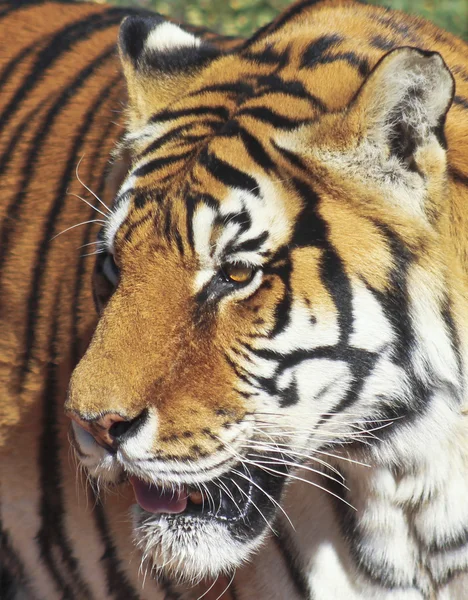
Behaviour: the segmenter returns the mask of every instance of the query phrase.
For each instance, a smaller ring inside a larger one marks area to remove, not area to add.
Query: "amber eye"
[[[222,269],[223,273],[228,281],[233,283],[240,284],[246,284],[250,282],[253,278],[256,271],[254,267],[240,264],[228,264],[223,265]]]

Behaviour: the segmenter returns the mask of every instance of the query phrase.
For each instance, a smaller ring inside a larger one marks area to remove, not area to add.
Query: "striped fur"
[[[80,4],[57,13],[74,23],[71,34],[46,37],[44,27],[61,32],[56,20],[29,8],[10,7],[3,20],[9,31],[24,10],[32,25],[43,15],[39,48],[29,36],[2,73],[11,83],[3,111],[11,137],[2,150],[2,191],[8,193],[2,274],[5,324],[2,330],[2,380],[8,381],[3,448],[8,455],[7,487],[2,487],[4,546],[10,582],[31,580],[42,597],[158,597],[153,580],[142,589],[137,577],[138,557],[131,565],[130,524],[122,522],[133,499],[126,476],[181,494],[198,487],[216,506],[200,514],[158,515],[133,507],[135,542],[165,579],[226,576],[234,598],[304,599],[462,600],[468,586],[467,429],[468,288],[468,69],[466,44],[420,19],[344,0],[305,1],[296,4],[242,45],[224,45],[147,14],[128,18],[120,28],[119,49],[127,87],[126,128],[118,148],[126,176],[113,201],[112,182],[106,189],[102,170],[117,136],[109,115],[124,99],[111,48],[121,12]],[[92,240],[93,227],[49,241],[55,233],[94,214],[65,196],[67,189],[81,193],[72,175],[85,146],[90,150],[81,167],[84,181],[114,205],[99,235],[93,294],[101,315],[89,346],[72,377],[65,409],[73,419],[72,443],[90,475],[122,493],[98,502],[92,514],[75,498],[73,467],[67,467],[66,422],[59,409],[72,369],[88,343],[94,324],[89,287],[90,267],[73,248]],[[228,275],[236,263],[252,273],[239,283]],[[99,13],[95,29],[74,24]],[[62,137],[71,140],[64,160]]]

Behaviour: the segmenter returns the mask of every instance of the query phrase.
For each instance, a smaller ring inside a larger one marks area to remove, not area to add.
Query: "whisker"
[[[78,163],[75,170],[77,179],[82,186],[100,203],[101,203],[109,213],[112,213],[111,209],[85,184],[81,179],[79,175],[79,168],[83,159],[85,155],[83,154]]]
[[[298,469],[303,469],[312,473],[323,476],[328,479],[340,485],[348,491],[350,491],[349,487],[343,482],[326,473],[308,466],[290,461],[286,461],[279,458],[269,460],[265,460],[265,457],[261,455],[248,454],[254,458],[260,458],[263,459],[259,461],[255,461],[259,466],[260,464],[267,465],[271,464],[274,465],[282,465],[294,467]]]
[[[275,531],[270,523],[263,513],[250,497],[242,489],[237,483],[236,481],[232,480],[232,482],[239,490],[252,504],[256,509],[266,524],[273,534],[273,535],[277,536],[277,532]]]
[[[225,492],[231,499],[236,507],[238,511],[240,516],[244,519],[242,512],[239,506],[230,491],[226,484],[219,479],[218,480],[219,484]]]
[[[233,471],[251,483],[255,486],[275,505],[281,510],[295,532],[295,528],[289,517],[285,511],[276,500],[254,481],[250,472],[248,468],[245,467],[249,473],[250,478],[244,475],[235,469]],[[220,442],[224,444],[228,449],[232,453],[244,464],[244,458],[233,448],[230,445],[218,438]]]
[[[93,219],[76,224],[62,231],[51,238],[50,241],[51,241],[70,230],[83,225],[91,223],[99,223],[103,224],[107,221],[105,221],[101,219]]]
[[[282,455],[290,457],[293,461],[295,456],[302,458],[306,460],[312,460],[333,471],[338,476],[343,477],[339,470],[323,460],[314,456],[292,450],[287,450],[279,448],[273,448],[264,443],[259,446],[255,441],[253,444],[246,444],[242,446],[242,447],[260,452],[260,451],[278,453]]]
[[[232,584],[233,581],[235,576],[235,572],[234,570],[231,578],[227,586],[223,591],[216,599],[216,600],[220,600],[220,599],[226,592]]]
[[[99,249],[94,252],[87,253],[79,255],[81,256],[79,257],[84,257],[97,255],[100,254],[105,253],[105,250],[103,249]]]
[[[78,247],[78,249],[79,249],[92,245],[98,245],[100,244],[104,246],[104,242],[101,240],[97,240],[95,241],[89,242]]]
[[[275,505],[279,508],[286,518],[294,531],[296,531],[296,529],[287,513],[279,503],[259,485],[252,479],[243,474],[234,468],[233,470],[234,473],[248,481],[256,487]]]
[[[257,467],[262,468],[266,471],[274,473],[278,475],[290,478],[294,480],[300,481],[309,485],[311,485],[335,497],[347,505],[354,510],[357,511],[357,509],[346,500],[325,487],[321,486],[315,482],[312,482],[300,477],[293,475],[289,473],[285,474],[275,470],[270,467],[258,465],[254,462],[247,459],[243,459]]]
[[[107,218],[107,215],[104,213],[98,208],[85,199],[79,195],[71,192],[67,192],[67,195],[72,196],[83,201],[85,203],[90,207],[101,214],[102,215],[106,218]]]
[[[211,586],[200,596],[196,599],[199,600],[200,600],[204,597],[210,592],[217,582],[219,578],[219,575],[213,582]]]
[[[312,453],[327,456],[334,459],[344,460],[357,465],[366,467],[370,468],[372,465],[353,459],[349,457],[338,455],[322,450],[317,449],[313,449]],[[292,447],[288,444],[284,444],[275,442],[275,446],[279,449],[284,448],[288,448]],[[247,441],[251,441],[256,444],[260,444],[267,447],[267,443],[255,440],[244,440]],[[294,446],[294,449],[303,450],[311,450],[307,447],[303,446]],[[320,460],[314,456],[308,455],[308,457],[315,460]],[[288,450],[288,453],[294,453],[295,455],[295,450],[292,451]],[[324,462],[324,464],[330,467],[328,463]]]

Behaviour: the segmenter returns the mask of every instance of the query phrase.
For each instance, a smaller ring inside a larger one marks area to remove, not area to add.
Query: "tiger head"
[[[74,372],[66,404],[78,453],[91,474],[110,483],[131,482],[135,491],[134,525],[137,542],[156,565],[187,579],[227,573],[247,559],[260,546],[280,513],[283,493],[293,494],[296,473],[322,451],[363,452],[362,436],[373,426],[414,413],[435,386],[458,386],[453,324],[447,316],[449,276],[440,240],[446,221],[446,156],[443,127],[453,92],[453,80],[440,55],[401,47],[381,58],[368,73],[357,73],[346,64],[316,75],[304,66],[304,56],[314,48],[310,32],[260,35],[236,51],[225,53],[175,25],[158,17],[128,17],[121,26],[119,47],[128,89],[128,130],[123,143],[133,156],[131,166],[100,235],[101,249],[95,272],[95,297],[101,316],[89,348]],[[392,434],[388,433],[375,452],[382,456]],[[423,325],[430,317],[432,330]]]

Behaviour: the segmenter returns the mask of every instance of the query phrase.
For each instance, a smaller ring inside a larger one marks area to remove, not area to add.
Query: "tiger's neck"
[[[281,515],[275,526],[279,536],[270,539],[251,565],[241,570],[236,578],[239,600],[246,600],[243,583],[248,580],[255,591],[270,598],[356,600],[367,598],[391,600],[462,598],[468,582],[468,504],[464,501],[468,496],[468,453],[467,416],[453,409],[454,401],[447,390],[433,392],[427,411],[376,434],[381,439],[370,439],[365,449],[344,452],[332,465],[342,476],[331,470],[324,477],[305,470],[298,474],[304,481],[295,480],[287,490],[284,507],[295,529]],[[270,563],[275,565],[276,576],[266,579],[262,574]]]

